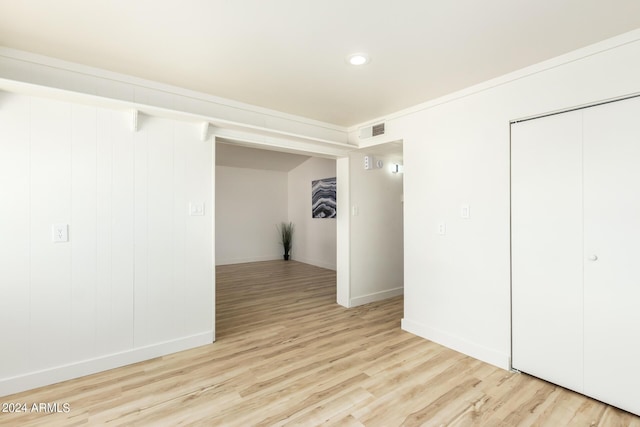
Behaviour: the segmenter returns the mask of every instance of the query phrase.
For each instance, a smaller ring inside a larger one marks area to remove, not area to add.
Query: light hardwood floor
[[[640,418],[588,398],[526,375],[504,371],[400,330],[403,298],[396,298],[346,310],[335,303],[335,272],[292,261],[275,261],[217,267],[217,342],[203,347],[19,394],[0,398],[0,402],[57,402],[70,404],[69,414],[0,414],[0,425],[22,426],[39,425],[139,425],[168,426],[183,424],[245,426],[266,425],[412,426],[416,425],[439,426],[640,426]]]

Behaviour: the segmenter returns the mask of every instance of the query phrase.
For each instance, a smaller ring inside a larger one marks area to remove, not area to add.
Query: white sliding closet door
[[[582,160],[582,112],[578,111],[512,124],[512,358],[513,368],[581,392],[583,387],[582,293],[583,285]]]
[[[640,98],[633,98],[584,110],[584,169],[585,249],[584,312],[584,393],[640,415]]]

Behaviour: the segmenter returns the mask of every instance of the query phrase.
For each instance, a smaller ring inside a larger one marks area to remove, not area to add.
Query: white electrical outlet
[[[54,224],[52,227],[52,240],[54,243],[67,242],[69,241],[68,234],[68,224]]]
[[[192,216],[204,216],[205,214],[205,210],[204,203],[200,202],[191,202],[189,205],[189,215]]]

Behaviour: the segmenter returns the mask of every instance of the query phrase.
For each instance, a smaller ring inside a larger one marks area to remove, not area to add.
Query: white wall
[[[293,222],[295,226],[295,231],[292,255],[292,259],[321,267],[336,270],[336,218],[312,218],[311,213],[312,202],[311,193],[311,182],[318,179],[336,177],[336,161],[322,158],[311,158],[289,172],[288,177],[288,220]]]
[[[402,328],[503,368],[510,367],[510,120],[568,108],[606,99],[640,92],[640,32],[636,31],[447,97],[391,116],[388,122],[388,140],[404,139],[405,193],[405,309]],[[466,204],[471,206],[471,219],[460,218],[460,206]],[[447,235],[437,234],[438,223],[446,223]],[[351,233],[357,233],[355,223]]]
[[[350,157],[344,157],[336,160],[337,193],[336,246],[336,294],[336,302],[345,307],[350,307],[350,302],[351,282],[350,284],[351,272],[350,267],[351,263],[350,254],[351,254],[350,243],[351,212],[350,203],[351,196],[350,193]],[[348,209],[341,209],[340,206],[346,206]]]
[[[289,172],[220,166],[216,166],[216,265],[282,259],[283,251],[278,239],[276,226],[283,222],[293,222],[296,228],[291,258],[306,263],[332,269],[336,269],[336,230],[335,219],[311,219],[311,180],[336,176],[335,160],[312,158]]]
[[[213,210],[212,143],[200,141],[197,126],[144,116],[138,133],[130,130],[130,115],[121,112],[2,92],[0,96],[0,187],[0,324],[3,332],[0,356],[0,396],[211,342],[213,338]],[[56,223],[69,224],[69,243],[53,243],[51,227]],[[187,216],[189,201],[205,203],[205,216]]]
[[[279,241],[277,225],[288,220],[287,207],[288,203],[287,172],[220,166],[216,166],[216,265],[282,259],[283,251]]]
[[[350,293],[349,306],[355,306],[403,294],[404,283],[403,256],[403,209],[402,205],[403,175],[390,173],[392,158],[384,155],[376,155],[375,159],[384,161],[384,167],[380,169],[364,170],[364,157],[366,153],[357,152],[350,155],[350,207],[345,206],[350,212]]]

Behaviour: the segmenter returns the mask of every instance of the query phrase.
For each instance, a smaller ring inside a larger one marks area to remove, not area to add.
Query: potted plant
[[[294,226],[292,222],[286,223],[282,222],[278,228],[280,236],[280,243],[282,244],[284,252],[284,260],[288,260],[290,251],[292,247],[292,242],[294,231]]]

